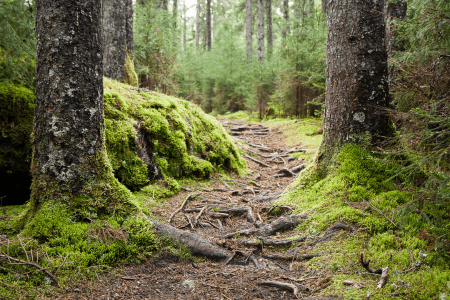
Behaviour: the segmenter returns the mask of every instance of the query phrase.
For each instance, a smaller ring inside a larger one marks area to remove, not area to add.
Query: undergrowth
[[[385,299],[393,291],[403,292],[406,299],[430,299],[442,294],[449,294],[450,271],[448,267],[450,260],[448,245],[450,218],[448,200],[431,194],[422,192],[416,180],[425,174],[416,174],[414,179],[401,172],[405,166],[380,159],[372,153],[356,145],[346,145],[335,158],[332,170],[325,178],[320,178],[313,165],[304,170],[300,177],[289,186],[278,202],[296,207],[296,213],[315,212],[307,220],[299,225],[297,229],[309,237],[315,237],[336,222],[345,222],[358,229],[354,232],[341,234],[331,242],[322,244],[313,251],[320,252],[332,251],[333,254],[311,260],[308,264],[309,269],[325,268],[332,273],[346,273],[333,277],[334,282],[328,289],[324,290],[323,294],[339,294],[345,298],[364,299],[367,293],[372,294],[371,299]],[[377,278],[372,275],[361,275],[364,270],[359,263],[356,254],[365,253],[368,258],[372,259],[374,267],[388,267],[391,271],[387,286],[380,290],[376,289]],[[401,273],[415,264],[422,249],[427,255],[420,268],[411,272]],[[365,288],[344,287],[341,280],[364,281]]]

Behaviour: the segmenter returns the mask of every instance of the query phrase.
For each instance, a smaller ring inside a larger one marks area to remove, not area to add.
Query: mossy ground
[[[357,230],[351,233],[343,232],[333,238],[330,242],[326,242],[314,248],[313,252],[332,253],[311,260],[306,264],[307,270],[320,269],[334,275],[332,285],[320,293],[327,295],[340,295],[345,299],[363,299],[370,293],[370,299],[387,299],[393,291],[402,293],[404,299],[435,299],[450,296],[450,274],[448,248],[435,238],[450,224],[450,211],[435,203],[425,195],[421,195],[420,190],[402,177],[393,177],[401,171],[397,165],[375,159],[372,153],[358,146],[348,145],[336,156],[328,175],[324,179],[318,176],[314,164],[302,172],[298,179],[291,184],[280,198],[277,203],[291,205],[296,208],[296,213],[315,212],[296,229],[312,240],[328,227],[337,222],[345,222],[354,226]],[[379,291],[376,287],[379,277],[362,274],[366,272],[359,263],[357,256],[364,252],[366,257],[372,259],[372,266],[378,268],[389,266],[390,275],[387,285]],[[412,272],[401,273],[413,266],[418,259],[420,249],[428,255],[420,269]],[[362,289],[343,285],[342,280],[350,280],[366,287]],[[395,227],[389,220],[396,223]]]
[[[51,185],[44,191],[46,202],[31,201],[25,206],[5,208],[8,215],[15,209],[14,217],[6,216],[0,221],[0,232],[8,234],[13,246],[10,253],[23,260],[32,252],[47,253],[49,257],[40,256],[40,264],[44,265],[51,259],[50,266],[61,264],[64,256],[69,255],[67,261],[72,262],[58,271],[58,279],[61,286],[73,285],[75,281],[94,275],[96,270],[102,270],[111,266],[146,259],[166,249],[185,258],[192,258],[187,248],[156,234],[145,217],[151,206],[180,190],[179,180],[206,180],[214,173],[232,172],[243,175],[246,171],[245,161],[240,156],[240,152],[224,129],[216,119],[206,114],[197,106],[189,102],[157,93],[138,89],[115,81],[104,79],[104,107],[106,148],[96,156],[103,170],[101,178],[92,183],[91,189],[88,181],[85,189],[90,191],[79,196],[51,202]],[[0,273],[0,279],[7,284],[0,287],[0,296],[17,297],[25,291],[37,290],[36,295],[47,289],[52,284],[43,272],[35,272],[26,280],[15,273],[7,271]],[[8,128],[16,124],[27,126],[25,132],[20,131],[20,143],[29,144],[33,113],[32,108],[27,111],[19,108],[14,124],[6,124]],[[24,229],[20,232],[20,238],[27,238],[30,243],[24,250],[18,243],[18,237],[13,236],[19,227]],[[21,124],[18,116],[22,113],[27,114],[22,118],[25,124]],[[11,271],[25,272],[20,265]],[[3,253],[7,250],[5,243],[0,246]],[[80,273],[75,279],[72,273],[76,270]],[[7,87],[6,96],[13,87]],[[111,204],[105,208],[105,203]]]

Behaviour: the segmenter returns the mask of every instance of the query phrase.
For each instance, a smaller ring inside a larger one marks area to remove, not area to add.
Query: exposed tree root
[[[169,218],[168,223],[170,224],[174,216],[178,213],[184,209],[184,207],[188,201],[189,200],[196,197],[197,196],[201,194],[199,193],[195,193],[197,194],[189,194],[185,199],[180,207],[174,212],[173,212]]]
[[[310,253],[306,254],[299,254],[289,255],[279,254],[267,255],[263,255],[264,258],[280,260],[293,261],[300,261],[312,259],[312,258],[317,257],[323,256],[325,254],[315,253]]]
[[[248,198],[243,198],[242,201],[247,202],[271,202],[277,200],[283,192],[284,191],[279,191],[267,195],[265,196],[252,197]]]
[[[181,230],[166,224],[159,222],[149,217],[147,218],[160,233],[171,237],[183,244],[186,244],[190,249],[192,253],[212,258],[224,259],[228,259],[232,254],[231,252],[225,249],[221,248],[214,244],[196,235],[186,231]]]
[[[272,167],[260,161],[249,156],[245,154],[242,156],[244,156],[255,162],[264,167],[266,167],[270,168]]]

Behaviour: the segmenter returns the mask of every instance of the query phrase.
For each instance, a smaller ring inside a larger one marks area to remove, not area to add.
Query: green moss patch
[[[420,189],[400,176],[394,177],[401,173],[401,166],[373,158],[372,153],[356,145],[346,145],[334,159],[326,177],[322,178],[316,169],[316,165],[312,165],[302,172],[298,179],[290,185],[277,203],[292,205],[297,209],[295,213],[314,212],[309,218],[299,225],[297,230],[306,234],[312,240],[316,240],[318,235],[331,225],[338,222],[346,222],[358,230],[340,232],[329,241],[320,244],[311,251],[328,254],[311,260],[306,265],[310,270],[323,269],[334,275],[332,285],[320,293],[327,295],[340,295],[346,299],[364,299],[368,291],[373,299],[387,299],[392,291],[402,293],[404,299],[430,299],[449,294],[448,284],[450,276],[448,247],[443,245],[449,239],[442,235],[447,233],[450,225],[450,211],[444,204],[447,200],[434,198],[420,193]],[[378,268],[389,266],[390,272],[388,284],[380,291],[375,287],[379,277],[361,274],[366,272],[359,263],[357,256],[364,252],[366,257],[372,259],[371,266]],[[406,273],[401,273],[411,267],[417,262],[420,250],[427,254],[420,269]],[[343,279],[361,283],[365,288],[346,287],[342,283]]]

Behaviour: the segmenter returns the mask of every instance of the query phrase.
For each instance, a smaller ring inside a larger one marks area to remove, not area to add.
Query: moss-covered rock
[[[145,91],[104,78],[104,99],[105,133],[108,158],[116,178],[131,191],[140,191],[152,194],[160,189],[155,187],[142,189],[152,183],[158,183],[165,195],[170,191],[176,191],[179,187],[175,180],[184,177],[208,178],[214,170],[227,170],[242,173],[246,167],[245,162],[241,157],[238,149],[224,129],[216,119],[206,114],[197,106],[189,102],[150,91]],[[34,110],[34,96],[32,91],[10,85],[0,85],[0,129],[2,133],[0,140],[0,166],[2,171],[11,174],[29,174],[31,155],[30,133],[31,135]]]

